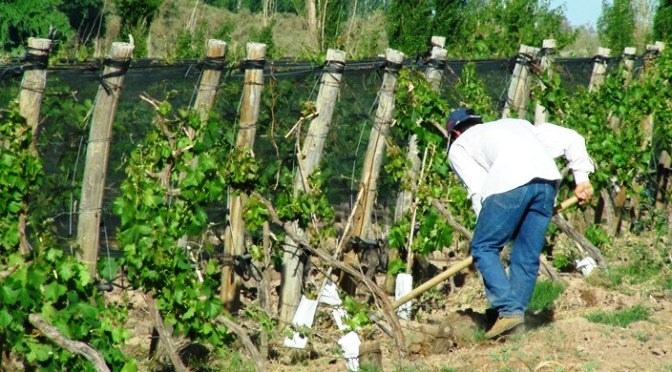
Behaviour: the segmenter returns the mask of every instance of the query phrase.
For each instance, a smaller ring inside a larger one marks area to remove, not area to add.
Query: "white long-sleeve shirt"
[[[508,118],[473,126],[457,138],[450,147],[449,158],[452,167],[466,188],[476,215],[480,212],[482,201],[490,195],[506,192],[526,184],[536,178],[554,181],[562,178],[553,159],[564,155],[577,183],[588,182],[588,175],[594,171],[594,165],[587,152],[584,138],[574,130],[547,123],[536,126],[525,120]]]

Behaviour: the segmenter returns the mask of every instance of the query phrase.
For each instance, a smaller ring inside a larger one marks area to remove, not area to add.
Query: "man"
[[[539,256],[544,244],[546,230],[551,219],[558,186],[561,176],[553,159],[562,155],[566,158],[573,173],[576,186],[574,192],[582,205],[594,195],[588,175],[594,171],[594,166],[586,150],[584,138],[575,131],[548,123],[536,126],[523,119],[504,119],[483,123],[480,116],[469,108],[460,108],[450,113],[446,126],[450,136],[448,157],[452,167],[466,188],[477,217],[476,225],[471,245],[471,251],[476,267],[482,275],[487,299],[500,316],[492,327],[484,336],[490,340],[516,328],[524,328],[524,315],[535,286],[539,265]],[[499,254],[508,241],[513,241],[508,276],[500,260]]]

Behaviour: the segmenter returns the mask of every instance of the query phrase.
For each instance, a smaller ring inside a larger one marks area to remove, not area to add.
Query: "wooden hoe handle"
[[[417,287],[404,296],[395,301],[392,305],[392,308],[395,309],[437,285],[447,279],[470,266],[473,262],[473,257],[469,256],[456,264]],[[553,214],[557,214],[575,204],[579,201],[576,196],[572,196],[554,207]]]

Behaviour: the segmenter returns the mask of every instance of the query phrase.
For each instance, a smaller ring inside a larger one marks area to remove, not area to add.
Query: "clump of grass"
[[[625,328],[630,324],[642,320],[648,320],[652,312],[647,308],[640,305],[637,305],[626,309],[606,312],[608,311],[600,310],[586,315],[585,318],[591,322],[605,324]]]
[[[562,284],[544,279],[536,284],[532,297],[528,306],[528,311],[539,311],[552,309],[554,301],[561,295],[565,288]]]
[[[637,261],[627,265],[617,266],[610,267],[608,271],[601,271],[598,275],[594,275],[588,278],[587,281],[592,284],[604,287],[608,289],[615,289],[620,287],[625,284],[632,285],[641,284],[649,281],[662,280],[660,277],[660,268],[647,265],[641,261]]]

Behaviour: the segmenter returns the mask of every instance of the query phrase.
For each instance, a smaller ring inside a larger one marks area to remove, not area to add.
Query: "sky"
[[[551,7],[555,8],[565,4],[565,15],[572,26],[578,26],[588,24],[594,27],[601,13],[602,7],[602,0],[550,0]]]

